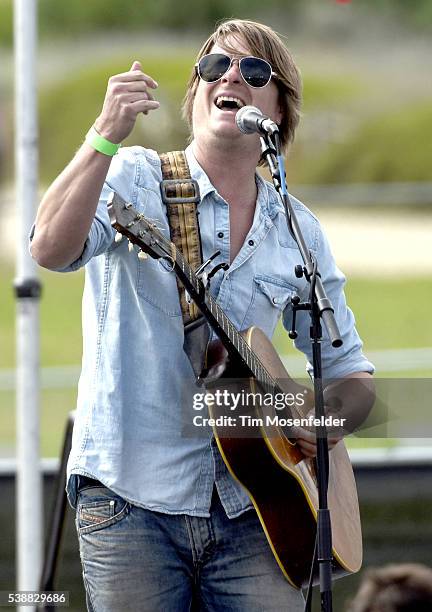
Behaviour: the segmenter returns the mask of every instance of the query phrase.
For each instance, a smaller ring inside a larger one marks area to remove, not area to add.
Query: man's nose
[[[241,77],[239,65],[239,60],[237,59],[233,59],[230,67],[228,71],[223,75],[222,80],[222,81],[233,82],[239,82]]]

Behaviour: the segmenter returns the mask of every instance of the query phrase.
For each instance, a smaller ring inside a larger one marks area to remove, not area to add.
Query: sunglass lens
[[[250,57],[246,57],[241,60],[240,67],[242,75],[246,82],[251,86],[257,88],[263,87],[267,85],[271,78],[271,66],[265,61],[258,58]]]
[[[198,64],[200,77],[207,82],[215,82],[221,78],[227,71],[230,65],[230,58],[227,56],[222,54],[214,53],[202,57]]]

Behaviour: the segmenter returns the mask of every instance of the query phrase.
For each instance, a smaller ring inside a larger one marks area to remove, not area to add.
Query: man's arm
[[[97,151],[84,142],[73,159],[51,185],[42,199],[37,214],[31,248],[32,255],[41,266],[53,269],[65,267],[74,261],[81,255],[93,221],[101,192],[111,163],[111,157]],[[134,61],[130,71],[110,77],[101,115],[96,120],[94,125],[99,134],[113,143],[121,143],[133,129],[138,113],[145,113],[159,107],[159,102],[155,101],[147,88],[156,89],[157,83],[150,77],[142,72],[140,62]]]

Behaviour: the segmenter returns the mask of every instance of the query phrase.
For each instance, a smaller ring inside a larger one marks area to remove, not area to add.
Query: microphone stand
[[[316,259],[307,247],[301,231],[286,187],[284,162],[281,154],[279,133],[273,129],[271,134],[266,133],[261,136],[262,155],[267,161],[275,187],[284,205],[289,230],[298,246],[304,265],[295,267],[295,273],[298,278],[304,276],[310,285],[309,302],[300,303],[298,295],[292,298],[293,315],[292,328],[289,334],[290,338],[296,338],[295,321],[297,310],[308,310],[311,318],[310,336],[312,344],[315,404],[315,417],[324,423],[324,398],[323,394],[321,344],[322,334],[321,319],[323,320],[333,347],[340,347],[342,342],[331,303],[327,297],[321,280]],[[321,425],[316,428],[317,453],[315,464],[317,475],[319,505],[317,515],[317,534],[305,607],[305,612],[311,611],[313,578],[317,560],[319,568],[319,580],[322,612],[332,612],[332,582],[331,578],[332,548],[331,522],[327,496],[329,473],[329,455],[326,425]]]

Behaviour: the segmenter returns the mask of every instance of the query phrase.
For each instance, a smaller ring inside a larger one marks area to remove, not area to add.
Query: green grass
[[[365,343],[366,347],[372,349],[428,347],[432,345],[432,327],[429,323],[430,319],[430,302],[432,298],[432,283],[428,277],[408,279],[352,279],[348,281],[346,288],[347,299],[356,316],[358,330]]]

